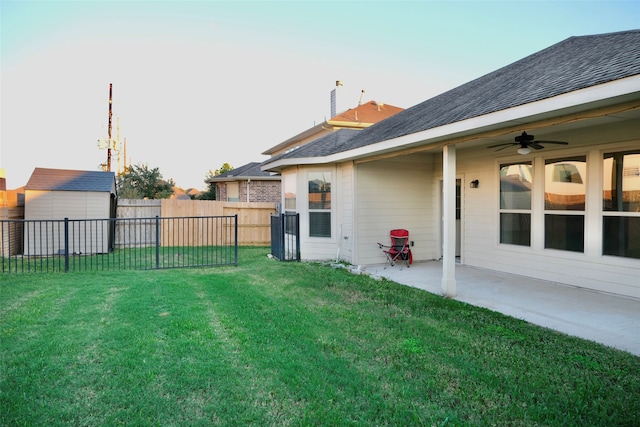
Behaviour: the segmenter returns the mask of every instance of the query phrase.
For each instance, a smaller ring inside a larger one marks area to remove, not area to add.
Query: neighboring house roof
[[[264,164],[283,159],[294,158],[298,159],[303,158],[321,157],[329,155],[333,153],[342,151],[342,149],[349,146],[349,141],[357,134],[362,131],[351,129],[340,129],[317,139],[312,142],[298,148],[275,156],[261,164]]]
[[[261,163],[257,162],[252,162],[218,175],[206,181],[207,183],[218,182],[231,181],[252,179],[255,180],[280,180],[280,175],[275,175],[269,172],[263,171],[260,167]]]
[[[341,113],[278,144],[262,153],[266,155],[275,155],[287,148],[292,147],[294,148],[310,142],[321,136],[338,129],[365,129],[398,113],[405,109],[372,100]]]
[[[326,122],[332,124],[341,125],[359,128],[360,127],[368,127],[400,112],[404,110],[403,108],[397,107],[373,100],[336,115]]]
[[[321,156],[334,154],[455,123],[546,99],[640,74],[640,30],[588,36],[571,37],[550,47],[405,110],[369,128],[355,134],[344,144],[335,145],[332,150],[318,150]],[[264,161],[266,169],[276,159]],[[294,157],[301,158],[301,152],[293,151]]]
[[[114,172],[55,169],[41,168],[35,168],[30,178],[25,187],[25,190],[72,191],[99,192],[106,192],[115,193],[115,176]]]

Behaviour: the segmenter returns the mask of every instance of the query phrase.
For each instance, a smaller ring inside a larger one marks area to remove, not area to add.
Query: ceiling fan
[[[568,145],[568,143],[563,141],[534,140],[534,135],[530,135],[523,131],[522,134],[514,138],[515,142],[497,144],[490,146],[486,147],[488,148],[502,147],[495,151],[499,151],[509,147],[519,145],[518,153],[524,155],[531,153],[531,148],[538,150],[545,148],[541,144],[549,144]]]

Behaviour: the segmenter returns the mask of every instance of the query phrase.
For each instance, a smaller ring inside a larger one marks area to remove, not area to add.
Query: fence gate
[[[279,215],[271,215],[271,255],[281,261],[300,261],[300,237],[299,214],[283,214]]]

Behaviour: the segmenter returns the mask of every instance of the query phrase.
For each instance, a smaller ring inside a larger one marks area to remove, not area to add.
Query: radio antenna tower
[[[108,135],[107,158],[107,171],[110,172],[111,170],[111,158],[112,124],[112,83],[110,83],[109,88],[109,101],[108,124]]]

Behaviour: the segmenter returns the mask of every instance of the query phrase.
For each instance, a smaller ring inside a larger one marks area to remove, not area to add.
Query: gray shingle
[[[629,31],[588,36],[572,37],[488,74],[414,106],[351,136],[346,143],[332,145],[322,138],[290,153],[293,158],[328,155],[361,147],[491,113],[538,101],[574,91],[640,74],[640,30]],[[264,164],[286,157],[269,159]]]
[[[25,190],[90,191],[91,192],[110,192],[115,191],[115,176],[114,172],[93,171],[35,168],[30,178],[25,187]]]
[[[216,176],[216,179],[231,177],[245,177],[249,178],[256,177],[267,177],[272,176],[271,173],[263,171],[259,168],[261,163],[257,162],[252,162]]]

